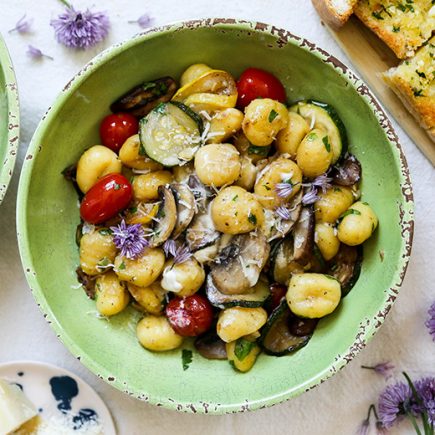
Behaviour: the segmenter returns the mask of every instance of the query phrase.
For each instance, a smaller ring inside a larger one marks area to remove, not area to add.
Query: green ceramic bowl
[[[133,396],[157,405],[182,411],[220,414],[260,408],[277,403],[308,390],[331,376],[351,360],[375,333],[382,323],[398,293],[410,255],[413,224],[413,197],[405,159],[388,118],[365,84],[338,60],[308,41],[271,26],[243,21],[215,19],[170,25],[141,34],[104,52],[84,67],[66,86],[42,120],[31,142],[19,185],[17,218],[19,243],[23,265],[30,287],[43,313],[62,341],[80,361],[105,381]],[[308,346],[289,356],[279,358],[261,355],[252,371],[246,374],[236,373],[226,361],[207,361],[194,352],[190,369],[183,371],[180,350],[164,353],[152,353],[141,348],[134,334],[138,315],[129,309],[108,321],[97,318],[94,302],[86,298],[83,291],[78,288],[74,270],[78,264],[78,251],[74,237],[79,218],[77,196],[72,186],[63,179],[61,171],[76,160],[87,147],[99,142],[98,127],[111,102],[126,90],[142,81],[165,75],[179,76],[188,65],[200,62],[231,71],[236,77],[248,66],[264,68],[276,74],[285,84],[289,99],[314,98],[333,104],[347,127],[352,151],[360,159],[363,168],[362,199],[369,201],[379,216],[380,228],[365,246],[365,256],[361,276],[357,284],[333,314],[322,320]]]
[[[16,80],[12,63],[5,43],[0,33],[0,205],[5,195],[8,185],[13,173],[19,141],[19,104]]]

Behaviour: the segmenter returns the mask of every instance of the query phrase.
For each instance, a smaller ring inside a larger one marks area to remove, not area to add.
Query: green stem
[[[71,4],[66,0],[58,0],[68,8],[72,8]]]
[[[422,434],[415,418],[411,411],[407,411],[406,414],[409,418],[417,434],[418,435],[422,435]]]

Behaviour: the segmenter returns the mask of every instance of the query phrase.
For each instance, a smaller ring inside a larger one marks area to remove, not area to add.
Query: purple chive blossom
[[[283,220],[287,221],[291,219],[291,213],[289,209],[287,207],[283,206],[278,206],[275,211],[279,218],[280,218]]]
[[[409,386],[403,382],[397,382],[396,384],[390,385],[380,394],[378,405],[380,423],[387,429],[391,428],[397,420],[398,421],[405,414],[410,411],[410,407],[409,403],[412,397],[412,392]]]
[[[40,59],[44,57],[49,59],[53,61],[53,57],[50,56],[45,54],[39,49],[29,44],[26,52],[28,55],[29,56],[34,59]]]
[[[434,301],[428,311],[429,316],[425,324],[428,329],[429,333],[431,336],[433,341],[435,342],[435,303]]]
[[[121,255],[129,259],[136,259],[141,255],[149,244],[148,240],[146,240],[144,231],[141,224],[127,225],[123,219],[120,224],[117,226],[110,227],[113,234],[113,240],[116,247],[121,251]]]
[[[94,12],[89,9],[85,11],[77,11],[65,1],[61,0],[67,6],[63,13],[60,14],[57,19],[51,21],[50,24],[54,28],[57,41],[68,47],[86,49],[95,45],[103,40],[107,36],[110,26],[109,18],[105,12]]]
[[[357,435],[367,435],[369,430],[369,423],[370,423],[369,419],[365,419],[360,425],[357,430]]]
[[[192,254],[187,246],[181,245],[181,246],[177,248],[174,258],[174,264],[180,264],[185,262],[191,258]]]
[[[165,241],[163,245],[163,249],[166,256],[167,258],[170,254],[171,255],[175,257],[177,249],[177,246],[175,241],[171,239],[169,239]]]
[[[33,20],[26,20],[26,14],[24,14],[17,22],[14,28],[9,30],[9,34],[15,31],[21,34],[27,33],[30,32],[31,28],[31,23],[32,25]]]
[[[421,401],[421,404],[416,404],[412,407],[414,412],[418,414],[427,413],[428,420],[430,425],[435,425],[435,377],[426,377],[428,378],[423,378],[415,382],[415,388],[418,395]]]
[[[318,195],[317,194],[317,189],[313,187],[308,192],[303,195],[302,200],[302,204],[305,205],[309,205],[314,203],[320,199]]]
[[[136,20],[132,20],[128,21],[128,23],[132,23],[136,24],[136,23],[142,28],[147,28],[151,26],[153,24],[154,20],[154,19],[147,14],[143,14]]]
[[[373,366],[361,366],[361,368],[368,369],[375,371],[376,373],[381,375],[387,378],[391,376],[391,372],[395,367],[391,362],[387,361],[386,362],[378,363],[377,365]]]
[[[325,192],[332,187],[332,178],[328,177],[326,173],[323,174],[315,178],[311,183],[312,187],[316,187],[321,189],[323,193],[327,193]]]
[[[278,183],[275,186],[275,190],[277,194],[280,198],[286,198],[290,196],[292,194],[293,190],[293,186],[290,181],[290,180],[284,182]]]

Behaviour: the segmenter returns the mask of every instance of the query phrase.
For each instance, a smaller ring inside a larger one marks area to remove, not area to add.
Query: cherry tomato
[[[266,310],[270,313],[279,305],[281,301],[285,296],[287,291],[287,287],[278,283],[274,283],[270,285],[270,297],[266,305]]]
[[[275,76],[268,72],[257,68],[248,68],[241,75],[237,83],[238,97],[237,106],[241,108],[245,107],[253,100],[259,97],[264,98],[268,98],[279,101],[283,103],[286,101],[286,95],[284,87],[281,83]]]
[[[129,181],[122,175],[117,173],[107,175],[98,180],[96,184],[88,191],[82,200],[80,207],[80,214],[83,220],[92,224],[99,224],[111,218],[128,206],[132,198],[132,187]]]
[[[100,128],[100,136],[103,144],[117,153],[127,138],[137,133],[138,131],[138,121],[133,115],[120,112],[106,116],[101,123]]]
[[[180,335],[185,336],[196,336],[205,332],[211,327],[213,320],[213,310],[209,301],[203,296],[196,294],[185,298],[176,297],[170,301],[166,307],[166,315],[174,331]]]

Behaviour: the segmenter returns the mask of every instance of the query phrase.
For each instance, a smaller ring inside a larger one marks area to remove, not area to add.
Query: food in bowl
[[[263,70],[247,68],[237,82],[230,73],[199,63],[186,68],[180,79],[181,87],[170,76],[149,81],[130,90],[110,106],[115,113],[104,118],[99,129],[103,145],[95,145],[84,152],[77,163],[64,172],[74,182],[81,198],[80,213],[82,221],[77,232],[80,254],[79,279],[103,316],[113,316],[124,310],[129,303],[145,314],[137,326],[137,337],[143,347],[152,351],[168,351],[180,347],[186,337],[196,337],[195,346],[202,356],[213,359],[228,359],[236,370],[245,372],[251,369],[261,351],[278,356],[293,352],[308,344],[319,319],[333,312],[358,279],[362,260],[362,245],[377,229],[378,219],[368,203],[360,201],[361,164],[348,150],[346,129],[332,106],[315,100],[305,100],[286,105],[286,92],[278,78]]]

